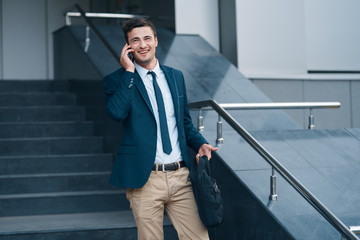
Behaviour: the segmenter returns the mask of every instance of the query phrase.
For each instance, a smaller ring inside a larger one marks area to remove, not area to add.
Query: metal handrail
[[[196,108],[201,109],[205,107],[210,107],[216,111],[232,128],[248,142],[250,146],[262,156],[284,179],[322,215],[342,236],[348,239],[355,240],[359,240],[359,238],[340,220],[319,200],[304,186],[274,157],[270,153],[251,135],[239,124],[221,105],[214,100],[209,100],[188,104],[192,108]]]
[[[350,230],[353,232],[357,235],[359,235],[360,233],[360,226],[350,226]]]
[[[257,110],[280,109],[310,109],[308,129],[315,129],[314,117],[312,113],[312,109],[327,108],[339,108],[342,104],[339,102],[283,102],[281,103],[224,103],[218,104],[222,107],[227,110]],[[203,107],[203,102],[190,103],[189,106],[191,108],[197,108],[201,110],[211,110],[211,107]]]
[[[140,15],[127,14],[109,13],[98,13],[89,12],[85,13],[85,16],[91,18],[109,18],[122,19],[126,19],[138,17],[148,18],[150,16]],[[72,24],[71,21],[71,17],[82,17],[82,16],[81,12],[67,12],[65,15],[65,22],[67,26],[70,26]]]
[[[87,23],[86,32],[85,52],[88,50],[90,42],[90,37],[89,32],[90,28],[94,31],[97,36],[109,51],[113,57],[114,57],[117,61],[120,57],[103,36],[95,26],[92,22],[90,18],[109,18],[126,19],[130,18],[139,17],[149,18],[149,16],[141,15],[126,14],[106,13],[87,13],[77,4],[73,6],[79,11],[77,12],[67,12],[65,15],[65,22],[67,26],[71,26],[71,17],[80,17],[84,18],[85,22]]]
[[[306,109],[329,108],[338,108],[342,105],[341,104],[340,102],[284,102],[280,103],[220,103],[219,105],[225,109],[228,110],[254,110],[275,109]],[[200,108],[203,110],[210,110],[213,108],[209,107],[200,107],[202,106],[202,102],[198,102],[196,103],[192,103],[188,105],[192,108]]]
[[[92,22],[86,15],[86,14],[82,8],[77,4],[74,5],[74,6],[79,12],[81,17],[83,17],[88,26],[93,30],[98,37],[103,43],[108,50],[109,50],[111,54],[115,59],[119,59],[119,55],[116,52],[98,30]],[[87,33],[88,35],[88,31],[87,29]],[[87,45],[86,47],[88,47]]]

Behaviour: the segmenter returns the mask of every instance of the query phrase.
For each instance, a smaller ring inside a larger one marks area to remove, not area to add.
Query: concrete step
[[[49,91],[54,92],[61,92],[68,91],[69,89],[69,85],[68,81],[50,80],[1,80],[0,83],[0,92],[8,93],[9,92],[47,92]]]
[[[102,91],[98,92],[80,92],[76,94],[77,96],[77,104],[82,105],[95,106],[99,105],[104,107],[105,104],[104,99],[104,95]]]
[[[5,175],[0,175],[0,194],[16,194],[33,193],[62,192],[85,191],[105,190],[116,189],[116,188],[108,183],[109,182],[110,172],[84,172],[82,173],[65,173],[27,174]]]
[[[99,106],[84,106],[86,113],[86,119],[88,119],[94,121],[102,121],[110,118],[108,116],[106,113],[105,108],[104,106],[97,105]]]
[[[124,190],[99,190],[97,191],[87,191],[65,192],[39,193],[15,194],[0,195],[0,217],[13,216],[45,215],[50,214],[79,213],[90,212],[113,211],[129,210],[129,204],[126,198]]]
[[[70,80],[69,83],[69,87],[70,91],[76,92],[79,93],[85,93],[85,94],[90,92],[93,93],[102,93],[103,91],[102,81],[84,80]]]
[[[80,154],[58,155],[40,155],[12,156],[0,156],[0,175],[19,174],[34,174],[57,173],[66,173],[100,171],[110,171],[112,166],[113,158],[112,154],[95,153],[97,154]]]
[[[84,120],[85,112],[83,107],[77,106],[35,106],[31,107],[0,107],[0,122],[22,122],[31,121],[29,122],[38,121],[79,121]]]
[[[71,93],[62,93],[56,92],[52,93],[48,92],[33,92],[1,93],[0,91],[0,106],[37,106],[60,105],[67,105],[76,104],[76,95]]]
[[[93,136],[93,123],[88,121],[65,121],[63,122],[4,122],[0,122],[0,138],[24,138],[47,137],[58,137],[81,136]]]
[[[49,215],[35,216],[0,217],[0,239],[5,240],[35,240],[44,239],[49,240],[72,239],[101,240],[137,240],[137,231],[135,222],[133,217],[131,211],[115,211],[113,212],[105,212]],[[164,222],[164,235],[166,240],[174,240],[178,239],[175,230],[166,216]]]
[[[103,151],[102,142],[102,137],[58,137],[53,138],[18,138],[0,139],[0,156],[17,156],[32,155],[71,154],[98,153],[100,153]]]

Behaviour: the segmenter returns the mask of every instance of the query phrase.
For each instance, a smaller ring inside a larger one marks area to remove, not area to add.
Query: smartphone
[[[133,62],[134,61],[134,57],[132,52],[131,51],[128,55],[128,58]],[[130,45],[127,39],[125,39],[127,44]]]
[[[134,61],[134,57],[132,52],[131,51],[128,55],[128,58],[132,61]]]

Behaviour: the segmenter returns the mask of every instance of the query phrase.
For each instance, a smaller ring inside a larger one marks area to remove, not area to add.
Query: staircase
[[[0,81],[0,239],[6,240],[55,239],[136,239],[136,227],[123,190],[109,185],[108,180],[112,164],[112,154],[104,153],[103,146],[103,137],[94,135],[94,123],[86,119],[86,110],[84,106],[78,105],[77,95],[69,90],[69,81]],[[174,230],[170,227],[168,231],[173,234]]]

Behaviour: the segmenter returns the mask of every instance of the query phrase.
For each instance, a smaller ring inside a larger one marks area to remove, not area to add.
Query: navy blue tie
[[[158,84],[156,80],[156,75],[153,71],[149,71],[148,74],[151,74],[153,78],[153,83],[158,109],[159,114],[160,128],[161,136],[162,140],[163,150],[166,154],[170,154],[172,151],[171,141],[170,140],[168,128],[166,115],[164,103],[161,91]]]

